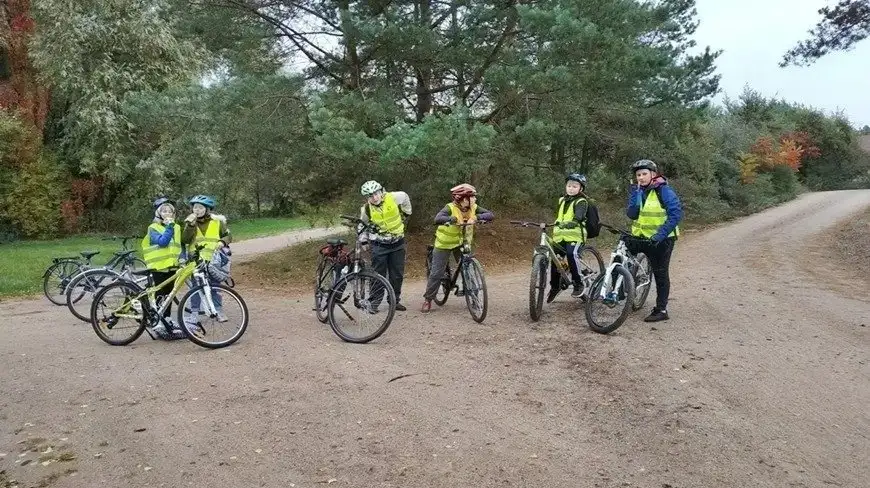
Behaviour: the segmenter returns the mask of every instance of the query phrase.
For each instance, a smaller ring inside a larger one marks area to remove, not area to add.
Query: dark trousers
[[[403,239],[395,243],[389,244],[371,243],[372,253],[372,266],[377,273],[387,278],[394,290],[396,298],[396,303],[400,300],[405,268],[406,248],[406,241]]]
[[[629,239],[626,242],[629,251],[635,254],[642,252],[647,256],[650,262],[650,266],[655,280],[657,293],[656,300],[656,309],[663,311],[667,310],[670,290],[669,266],[676,239],[675,237],[670,237],[661,242],[657,245],[641,241]]]
[[[558,255],[567,257],[567,259],[572,278],[574,284],[580,283],[581,279],[577,263],[574,257],[574,249],[578,246],[583,246],[583,244],[575,243],[563,243],[559,246],[554,246],[554,250]],[[555,263],[551,263],[550,287],[558,289],[561,285],[561,275]]]
[[[164,272],[151,270],[150,273],[151,278],[155,286],[171,278],[176,273],[172,272]],[[155,292],[155,298],[161,303],[170,293],[172,289],[172,283]],[[171,313],[171,302],[164,312],[164,317],[170,317]]]

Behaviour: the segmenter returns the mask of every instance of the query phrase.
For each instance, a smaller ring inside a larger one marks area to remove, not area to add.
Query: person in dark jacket
[[[674,246],[680,232],[678,223],[684,218],[680,199],[661,173],[656,163],[646,158],[632,164],[631,168],[638,183],[631,185],[626,213],[633,221],[631,232],[638,240],[628,240],[626,244],[632,253],[644,253],[649,259],[657,290],[656,304],[652,311],[644,320],[648,322],[656,322],[670,319],[667,309],[670,291],[669,266]],[[639,286],[650,277],[637,276]]]

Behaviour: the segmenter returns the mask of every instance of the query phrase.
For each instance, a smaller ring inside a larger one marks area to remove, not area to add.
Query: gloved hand
[[[458,219],[454,216],[451,216],[449,222],[451,224],[456,224],[458,223]]]
[[[197,218],[195,214],[193,213],[192,213],[187,217],[186,217],[184,222],[190,224],[196,223],[195,222]]]
[[[568,221],[570,222],[565,222],[561,224],[561,227],[565,229],[574,229],[579,227],[578,223],[574,221]]]

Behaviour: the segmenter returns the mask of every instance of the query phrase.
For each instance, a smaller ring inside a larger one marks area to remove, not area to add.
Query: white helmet
[[[361,188],[361,194],[366,197],[370,196],[379,191],[385,190],[382,185],[376,181],[371,180],[364,183]]]

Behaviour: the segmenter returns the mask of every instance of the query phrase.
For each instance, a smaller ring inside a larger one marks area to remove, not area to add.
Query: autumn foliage
[[[803,132],[787,132],[775,139],[770,136],[759,137],[750,148],[749,153],[741,154],[738,158],[738,163],[741,183],[748,184],[754,181],[758,171],[770,172],[779,166],[789,167],[793,172],[799,172],[804,159],[818,157],[822,154],[818,147],[814,145],[807,133]]]

